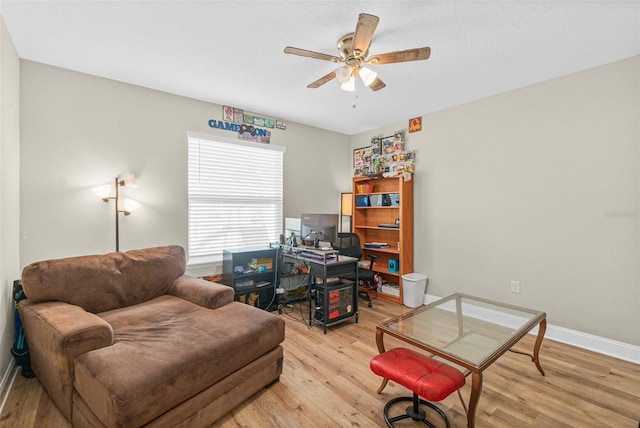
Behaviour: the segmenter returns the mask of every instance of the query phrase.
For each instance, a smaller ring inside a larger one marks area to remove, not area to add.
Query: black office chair
[[[362,250],[358,235],[353,233],[339,233],[338,236],[337,241],[334,246],[337,251],[342,255],[353,257],[360,259],[362,256]],[[358,268],[358,279],[364,283],[370,285],[373,281],[375,273],[373,270],[373,265],[374,261],[378,256],[370,254],[368,256],[370,259],[369,269]],[[368,307],[372,307],[371,299],[368,293],[359,291],[358,296],[369,302],[368,303]],[[357,280],[355,274],[349,274],[347,275],[343,275],[342,278],[348,279],[353,281]]]

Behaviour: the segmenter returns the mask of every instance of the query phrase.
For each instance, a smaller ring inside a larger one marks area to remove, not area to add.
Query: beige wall
[[[636,57],[424,116],[422,132],[408,134],[407,148],[417,150],[414,207],[414,268],[430,277],[427,293],[442,296],[459,291],[545,310],[550,324],[640,346],[639,224],[640,220],[639,175],[640,59]],[[407,123],[399,123],[352,137],[352,148],[368,145],[371,137],[407,127]],[[510,293],[510,280],[521,281],[521,294]]]
[[[0,284],[0,351],[0,379],[5,374],[12,358],[9,352],[14,340],[14,333],[12,285],[14,279],[18,279],[20,274],[19,253],[19,206],[20,202],[19,187],[20,149],[19,118],[20,100],[19,96],[20,78],[20,66],[18,57],[3,20],[0,15]]]
[[[424,130],[408,136],[407,147],[419,151],[415,187],[414,267],[430,277],[428,293],[442,296],[459,290],[547,311],[550,324],[640,346],[640,335],[633,326],[640,325],[639,240],[639,58],[633,58],[424,116]],[[138,175],[139,188],[129,193],[144,204],[142,209],[121,222],[121,245],[123,249],[170,243],[186,244],[186,131],[218,133],[206,125],[208,120],[222,117],[219,106],[22,60],[21,265],[40,259],[113,250],[113,211],[91,193],[91,187],[111,180],[116,174],[132,171]],[[285,145],[285,216],[297,216],[302,211],[338,211],[339,193],[349,189],[352,148],[367,145],[371,137],[407,127],[403,122],[351,137],[290,123],[286,131],[274,130],[273,144]],[[510,280],[521,281],[521,295],[509,292]]]
[[[103,253],[115,250],[114,207],[106,204],[90,191],[93,186],[111,182],[117,174],[134,172],[138,179],[138,189],[125,188],[122,192],[142,203],[142,208],[120,222],[120,250],[167,244],[187,245],[187,132],[191,131],[235,138],[234,133],[208,127],[209,119],[222,120],[221,106],[24,60],[22,64],[21,187],[22,224],[21,261],[23,265],[37,260],[91,253]],[[350,149],[348,136],[288,122],[286,130],[273,129],[271,142],[285,147],[285,216],[299,216],[302,211],[339,212],[339,193],[350,187],[349,153]],[[254,112],[267,116],[269,112]]]

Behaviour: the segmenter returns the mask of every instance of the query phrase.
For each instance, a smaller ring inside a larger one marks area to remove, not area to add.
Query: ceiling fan
[[[288,46],[284,48],[284,53],[324,60],[345,65],[331,72],[308,85],[307,88],[317,88],[335,78],[341,83],[341,89],[351,92],[355,90],[355,77],[359,76],[363,83],[374,91],[378,91],[387,85],[377,77],[377,74],[365,65],[377,65],[422,60],[428,59],[430,55],[430,47],[425,47],[391,52],[367,57],[370,44],[379,21],[377,16],[361,13],[356,26],[355,32],[346,34],[339,39],[337,45],[339,56],[335,56]]]

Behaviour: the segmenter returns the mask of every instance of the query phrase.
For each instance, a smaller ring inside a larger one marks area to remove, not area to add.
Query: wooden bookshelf
[[[374,270],[382,276],[383,282],[397,285],[399,290],[399,297],[379,292],[370,292],[372,297],[388,300],[397,303],[402,303],[402,275],[413,272],[413,180],[405,181],[403,177],[383,178],[353,177],[353,205],[352,232],[358,234],[362,247],[363,255],[362,260],[368,260],[368,255],[373,254],[379,257],[375,261]],[[390,247],[382,248],[366,248],[364,243],[386,243]],[[397,270],[392,272],[388,268],[390,258],[397,261]],[[369,185],[373,187],[364,192],[358,192],[363,185]],[[395,224],[398,218],[398,227],[388,227]]]

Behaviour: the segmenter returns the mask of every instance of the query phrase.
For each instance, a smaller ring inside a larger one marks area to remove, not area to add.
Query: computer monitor
[[[338,221],[339,218],[338,214],[301,214],[301,238],[306,245],[310,245],[316,242],[328,243],[333,244],[337,241]]]

